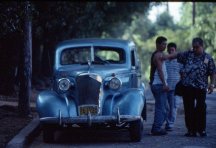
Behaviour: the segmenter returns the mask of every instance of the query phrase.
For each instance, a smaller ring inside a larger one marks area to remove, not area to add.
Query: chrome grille
[[[83,105],[92,104],[99,105],[99,96],[101,84],[101,82],[94,78],[100,76],[93,74],[95,75],[89,74],[85,74],[83,75],[77,76],[76,80],[78,95],[78,105]]]

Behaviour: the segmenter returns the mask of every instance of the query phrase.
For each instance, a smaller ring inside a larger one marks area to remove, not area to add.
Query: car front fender
[[[104,104],[103,109],[103,114],[113,115],[117,114],[118,109],[119,109],[120,115],[128,115],[141,116],[142,111],[144,106],[145,100],[143,93],[144,92],[140,89],[132,88],[130,89],[129,89],[123,93],[118,94],[113,96],[114,97],[107,98]]]
[[[77,112],[75,103],[73,100],[65,98],[67,97],[65,96],[61,96],[54,91],[48,90],[49,91],[44,91],[39,94],[37,98],[36,107],[40,118],[47,117],[60,117],[58,116],[66,117],[77,116]]]

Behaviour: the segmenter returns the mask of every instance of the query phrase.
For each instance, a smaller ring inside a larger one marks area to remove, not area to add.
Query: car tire
[[[147,118],[147,108],[146,99],[145,101],[144,104],[145,102],[141,115],[144,121],[145,120],[146,122]]]
[[[141,117],[141,119],[134,121],[130,123],[129,131],[130,133],[130,137],[131,141],[136,142],[137,142],[141,141],[143,132],[143,120]]]
[[[54,130],[51,126],[47,125],[44,125],[43,128],[43,141],[46,143],[50,143],[54,141]]]

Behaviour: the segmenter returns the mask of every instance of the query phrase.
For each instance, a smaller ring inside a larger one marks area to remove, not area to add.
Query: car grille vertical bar
[[[98,79],[94,79],[94,77],[91,77],[91,74],[84,74],[86,75],[81,75],[76,78],[77,87],[78,95],[78,104],[81,105],[92,104],[99,105],[99,96],[101,84],[102,83],[97,80]]]

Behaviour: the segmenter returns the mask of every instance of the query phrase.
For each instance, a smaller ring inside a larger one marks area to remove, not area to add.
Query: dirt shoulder
[[[27,117],[21,117],[19,116],[17,106],[5,105],[1,106],[0,107],[0,124],[0,148],[1,148],[5,147],[8,142],[17,134],[18,134],[20,130],[24,128],[25,126],[31,122],[33,118],[34,118],[33,113],[35,113],[35,111],[33,111],[31,116]]]
[[[37,114],[35,108],[35,100],[37,93],[36,91],[33,91],[32,94],[30,106],[31,106],[31,114],[27,117],[21,117],[18,112],[18,98],[16,97],[12,97],[0,96],[0,148],[4,148],[9,141],[16,135],[37,116]]]

